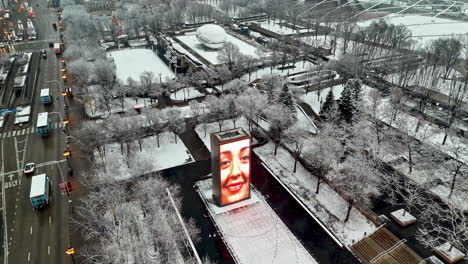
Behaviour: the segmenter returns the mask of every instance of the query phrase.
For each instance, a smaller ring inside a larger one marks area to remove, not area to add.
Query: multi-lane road
[[[52,49],[48,48],[48,42],[57,42],[59,38],[59,32],[55,31],[52,24],[57,22],[57,15],[55,9],[48,9],[46,1],[33,1],[28,4],[33,7],[36,17],[33,21],[37,32],[37,40],[16,42],[11,45],[16,52],[33,52],[26,83],[18,96],[19,100],[10,100],[5,106],[11,109],[27,104],[31,106],[30,121],[21,125],[14,124],[14,113],[8,113],[0,130],[0,148],[2,189],[1,228],[3,249],[1,253],[3,263],[14,263],[61,264],[72,263],[70,257],[66,255],[65,251],[69,244],[69,223],[70,197],[59,188],[59,184],[69,179],[68,171],[69,165],[63,154],[66,147],[66,135],[61,120],[66,118],[64,97],[60,96],[64,85],[60,75],[61,62]],[[33,210],[29,197],[31,177],[24,175],[23,170],[24,164],[33,162],[37,165],[34,175],[46,173],[51,181],[51,205],[43,210]],[[35,128],[37,117],[39,112],[49,112],[52,125],[52,132],[50,136],[45,138],[40,136]],[[10,7],[11,17],[8,23],[16,28],[19,18],[25,26],[28,12],[18,12],[18,8]],[[39,95],[42,88],[50,88],[53,98],[53,103],[47,106],[42,104]],[[11,80],[5,82],[0,88],[9,93],[12,84]],[[47,58],[43,58],[38,54],[41,49],[47,49]],[[22,4],[20,0],[14,5],[18,7]]]

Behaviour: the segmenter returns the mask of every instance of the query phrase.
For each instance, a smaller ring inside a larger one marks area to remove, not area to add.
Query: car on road
[[[24,168],[24,174],[31,174],[33,173],[35,168],[35,164],[33,163],[27,163]]]
[[[49,48],[54,48],[54,42],[49,42]]]
[[[35,13],[31,12],[30,15],[31,18],[35,18],[36,17]]]
[[[41,57],[45,59],[46,57],[47,59],[47,55],[46,50],[42,49],[41,52]]]

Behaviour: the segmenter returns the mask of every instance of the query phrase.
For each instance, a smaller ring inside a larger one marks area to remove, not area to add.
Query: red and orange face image
[[[245,139],[238,141],[220,145],[220,176],[221,198],[221,205],[225,205],[234,203],[250,197],[250,139]]]

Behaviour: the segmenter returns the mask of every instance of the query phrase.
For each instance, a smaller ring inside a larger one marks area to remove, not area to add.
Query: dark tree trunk
[[[454,189],[456,181],[456,178],[460,170],[461,166],[462,165],[458,165],[456,169],[452,178],[451,186],[450,191],[448,198],[450,199],[452,194],[453,194]]]
[[[347,222],[349,220],[350,212],[351,212],[354,201],[354,199],[351,199],[351,200],[348,205],[348,209],[346,217],[344,221],[345,222]]]
[[[321,179],[319,178],[317,179],[316,192],[314,193],[319,194],[320,185],[321,183]]]
[[[293,172],[296,173],[297,166],[298,160],[297,156],[296,155],[294,164],[294,168]]]

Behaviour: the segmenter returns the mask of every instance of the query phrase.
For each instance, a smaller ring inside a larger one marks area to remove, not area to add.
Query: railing
[[[402,239],[390,248],[387,250],[382,252],[372,259],[373,260],[368,261],[372,264],[377,262],[380,258],[394,250],[399,246],[402,244],[404,244],[406,241],[406,239]]]

